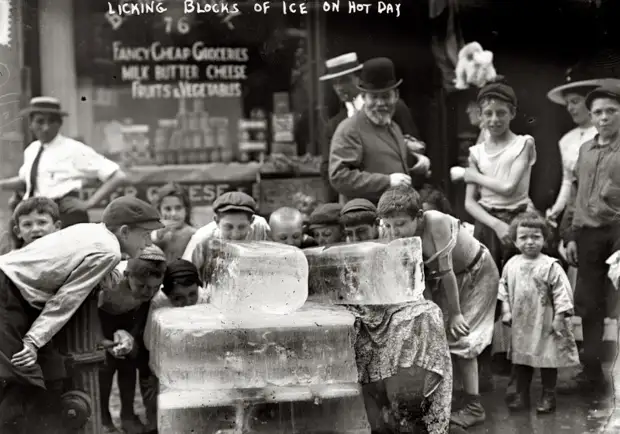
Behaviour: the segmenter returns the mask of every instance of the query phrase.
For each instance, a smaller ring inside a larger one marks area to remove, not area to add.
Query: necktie
[[[30,188],[27,196],[28,198],[33,197],[36,187],[38,175],[38,170],[41,157],[44,150],[43,144],[41,144],[37,154],[33,162],[30,172]]]

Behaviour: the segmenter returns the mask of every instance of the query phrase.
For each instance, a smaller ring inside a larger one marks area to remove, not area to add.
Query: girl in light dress
[[[191,238],[195,234],[196,230],[191,224],[191,204],[187,193],[182,186],[173,183],[165,185],[157,191],[156,198],[154,205],[161,215],[165,227],[152,233],[152,242],[163,250],[168,262],[181,258]]]
[[[520,254],[513,257],[505,264],[500,282],[498,298],[502,304],[502,322],[511,328],[510,355],[513,364],[517,382],[517,394],[507,403],[511,410],[528,409],[530,404],[530,389],[534,368],[540,368],[543,390],[536,410],[540,413],[550,413],[556,410],[555,396],[558,368],[577,366],[580,362],[570,320],[573,313],[573,300],[569,280],[558,260],[541,253],[549,232],[547,222],[535,212],[529,212],[516,217],[511,226],[511,233]]]

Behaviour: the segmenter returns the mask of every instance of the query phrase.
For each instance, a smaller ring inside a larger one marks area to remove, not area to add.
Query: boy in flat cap
[[[46,388],[41,364],[55,358],[51,340],[67,323],[96,286],[120,261],[123,253],[136,257],[143,248],[151,244],[150,232],[162,227],[157,211],[147,203],[133,197],[121,197],[111,202],[104,211],[102,224],[88,223],[78,224],[43,237],[22,248],[0,256],[0,363],[0,382],[5,385],[0,392],[0,433],[13,432],[22,417],[28,417],[33,394]]]
[[[344,232],[344,236],[347,243],[369,241],[378,238],[378,225],[377,210],[375,205],[367,199],[358,198],[347,202],[342,208],[339,221]]]
[[[620,207],[620,88],[616,85],[604,85],[590,92],[586,98],[586,104],[598,133],[594,138],[586,142],[580,147],[578,159],[573,174],[575,180],[568,208],[562,225],[568,263],[578,268],[575,292],[575,313],[582,318],[583,338],[583,360],[584,370],[578,378],[587,391],[606,393],[609,389],[601,364],[602,346],[605,316],[612,314],[616,303],[616,292],[610,290],[610,282],[607,277],[608,265],[606,261],[611,254],[620,249],[620,226],[618,218]]]
[[[269,222],[271,233],[271,239],[275,242],[290,245],[301,248],[315,247],[317,244],[314,239],[304,233],[304,214],[297,209],[289,207],[281,207],[272,213],[270,217]]]
[[[342,207],[339,203],[326,203],[318,206],[311,214],[308,221],[308,227],[311,235],[319,246],[334,244],[342,242],[343,236],[339,220]]]
[[[256,203],[252,197],[242,192],[227,192],[217,198],[213,204],[214,215],[214,221],[199,229],[190,240],[182,258],[193,263],[200,272],[203,282],[208,283],[209,279],[203,274],[208,248],[209,240],[218,239],[240,241],[265,241],[270,239],[269,226],[266,220],[260,216],[256,215],[257,207]]]

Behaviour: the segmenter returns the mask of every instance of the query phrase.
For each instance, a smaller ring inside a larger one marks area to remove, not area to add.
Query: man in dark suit
[[[401,184],[412,185],[411,175],[424,175],[428,172],[430,165],[428,158],[421,154],[424,145],[413,138],[408,138],[404,133],[404,128],[411,128],[412,122],[403,128],[397,119],[397,106],[405,106],[399,98],[398,88],[403,80],[396,80],[392,60],[385,58],[376,58],[366,62],[363,66],[359,81],[356,86],[358,94],[352,103],[354,111],[351,116],[341,121],[336,128],[331,140],[329,164],[329,177],[332,187],[341,195],[348,199],[361,197],[376,203],[381,195],[387,188]],[[412,160],[417,161],[410,170]],[[340,90],[335,85],[336,93]],[[349,91],[341,90],[343,94]],[[398,119],[404,119],[401,114]]]
[[[358,61],[356,53],[348,53],[326,61],[327,72],[319,81],[329,81],[338,97],[344,106],[337,114],[328,120],[324,130],[322,145],[322,154],[324,158],[323,171],[324,176],[328,180],[328,160],[332,139],[337,128],[343,120],[351,117],[363,107],[364,102],[360,91],[357,86],[359,82],[358,72],[363,68]],[[403,134],[407,137],[409,146],[414,152],[408,153],[407,160],[408,167],[415,167],[416,171],[421,173],[419,181],[413,184],[421,184],[426,177],[426,173],[430,167],[430,161],[423,154],[425,145],[419,141],[420,135],[409,109],[402,100],[398,99],[395,106],[393,121],[398,124]],[[332,188],[329,197],[330,201],[337,201],[337,194]]]

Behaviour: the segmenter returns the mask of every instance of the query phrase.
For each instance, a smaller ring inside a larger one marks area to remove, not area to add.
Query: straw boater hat
[[[605,49],[588,59],[583,60],[567,70],[565,78],[565,84],[556,87],[549,91],[547,96],[552,102],[562,105],[566,105],[564,94],[570,90],[585,89],[585,94],[600,86],[607,84],[614,86],[620,86],[620,54],[615,50],[609,49]]]
[[[360,76],[360,82],[357,86],[358,89],[364,92],[385,92],[396,88],[402,84],[402,79],[396,79],[394,65],[390,59],[382,57],[383,58],[374,58],[369,60],[364,63]]]
[[[358,71],[363,68],[359,62],[356,53],[352,52],[327,60],[326,63],[327,73],[319,78],[320,81],[325,81],[329,80]]]
[[[62,110],[60,101],[58,99],[51,97],[41,96],[39,97],[35,97],[31,99],[28,106],[20,112],[21,116],[34,114],[35,113],[43,113],[56,114],[62,116],[67,116],[68,114]]]

